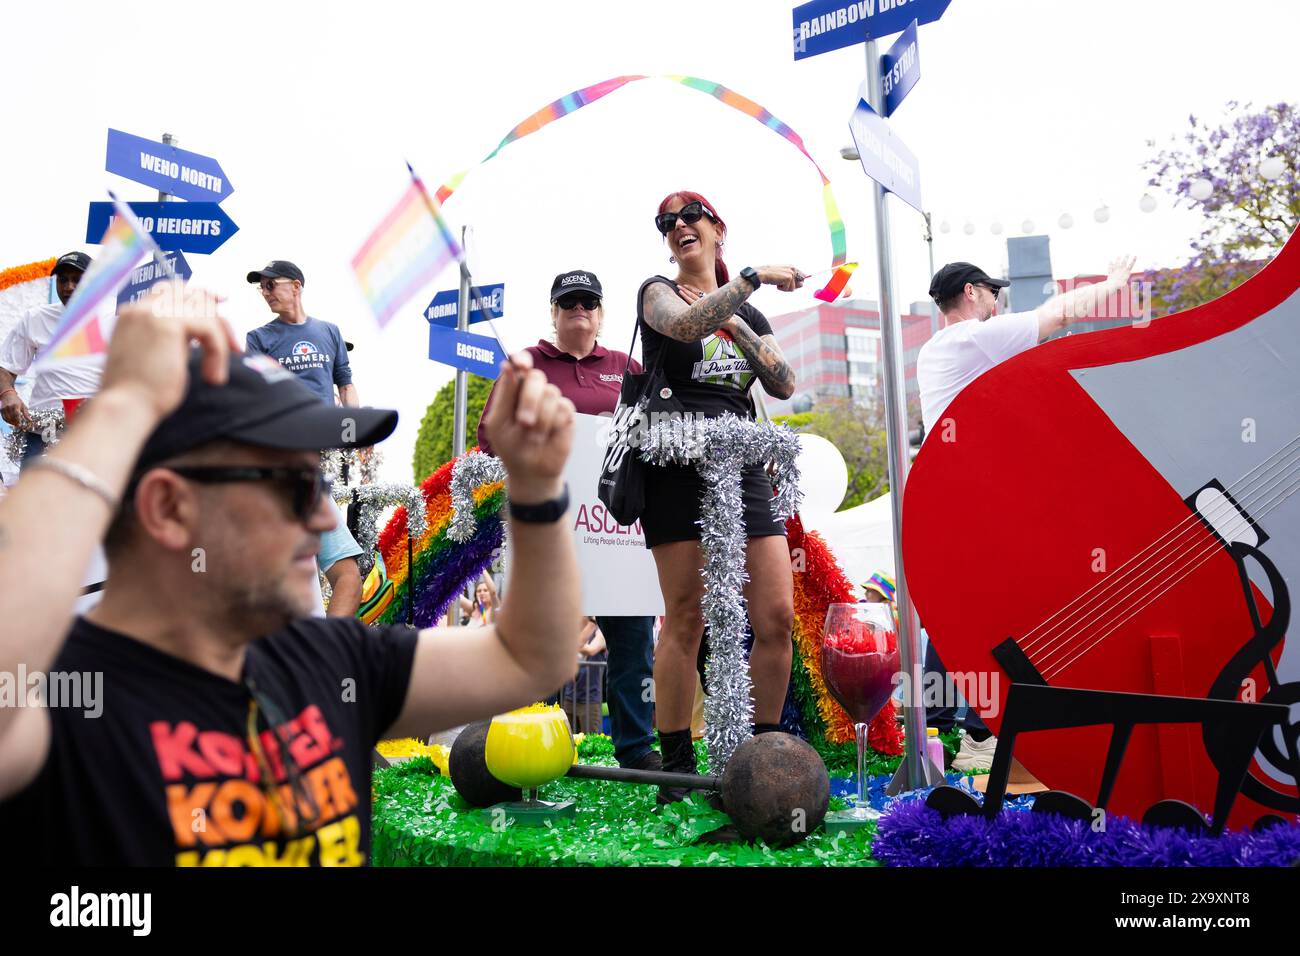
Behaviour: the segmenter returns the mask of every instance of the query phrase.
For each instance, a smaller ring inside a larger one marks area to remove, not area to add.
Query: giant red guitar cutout
[[[1228,824],[1239,828],[1268,813],[1295,820],[1300,800],[1290,769],[1297,765],[1300,730],[1300,647],[1285,643],[1290,593],[1300,593],[1300,435],[1300,236],[1298,232],[1261,273],[1219,300],[1148,324],[1058,339],[1027,351],[984,374],[958,395],[912,465],[904,498],[903,553],[908,586],[929,635],[951,673],[997,673],[997,700],[979,708],[996,733],[1013,673],[1052,686],[1277,703],[1291,706],[1291,724],[1265,733]],[[1183,724],[1135,728],[1108,809],[1139,819],[1157,801],[1177,798],[1210,813],[1221,759],[1214,733]],[[1085,796],[1096,791],[1110,736],[1106,727],[1030,733],[1016,740],[1015,756],[1049,787]]]

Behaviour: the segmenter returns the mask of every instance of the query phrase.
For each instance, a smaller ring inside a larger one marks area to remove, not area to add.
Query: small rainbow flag
[[[843,292],[851,275],[857,267],[857,263],[847,263],[838,267],[826,285],[821,289],[814,292],[815,298],[827,302],[834,302]]]
[[[37,357],[32,370],[37,371],[68,361],[105,353],[116,319],[117,295],[131,273],[146,258],[157,252],[157,247],[127,206],[113,197],[117,212],[101,240],[101,252],[81,279],[65,308],[49,342]]]
[[[428,283],[450,262],[462,258],[463,253],[441,216],[440,208],[408,163],[413,181],[399,201],[374,230],[352,259],[352,266],[381,328],[389,321],[399,308],[409,300],[419,288]]]

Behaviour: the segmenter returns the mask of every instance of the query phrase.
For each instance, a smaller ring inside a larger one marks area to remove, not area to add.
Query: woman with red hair
[[[765,317],[746,301],[764,283],[790,293],[801,286],[804,276],[794,265],[746,268],[733,280],[722,258],[727,227],[710,202],[695,192],[674,192],[662,201],[655,222],[678,266],[676,279],[655,275],[642,284],[637,297],[644,367],[662,366],[672,392],[691,415],[755,417],[749,390],[756,379],[772,396],[787,400],[795,391],[795,381]],[[654,658],[655,704],[664,770],[695,772],[690,726],[694,702],[696,663],[705,625],[701,609],[703,588],[699,517],[703,483],[693,465],[648,467],[642,527],[655,560],[665,604],[665,619]],[[748,538],[746,560],[749,581],[744,591],[755,642],[750,657],[756,733],[778,729],[791,668],[794,581],[783,526],[771,513],[772,486],[761,466],[754,465],[743,472],[743,514],[736,515]],[[662,786],[657,799],[664,804],[685,798],[687,790]]]

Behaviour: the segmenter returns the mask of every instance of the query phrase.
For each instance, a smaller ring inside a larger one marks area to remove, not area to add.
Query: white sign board
[[[624,527],[608,514],[597,493],[597,484],[608,436],[610,417],[577,414],[574,441],[565,473],[570,495],[570,509],[565,519],[571,528],[581,577],[582,614],[592,616],[659,616],[665,611],[653,557],[648,549],[639,522]],[[512,551],[506,544],[506,562],[510,561]]]

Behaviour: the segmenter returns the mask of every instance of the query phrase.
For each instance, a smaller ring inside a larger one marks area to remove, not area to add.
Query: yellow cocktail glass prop
[[[559,706],[535,704],[494,718],[489,728],[484,749],[485,762],[490,773],[499,780],[524,791],[525,803],[534,806],[542,804],[530,792],[544,784],[563,776],[574,763],[576,752],[567,716]]]

